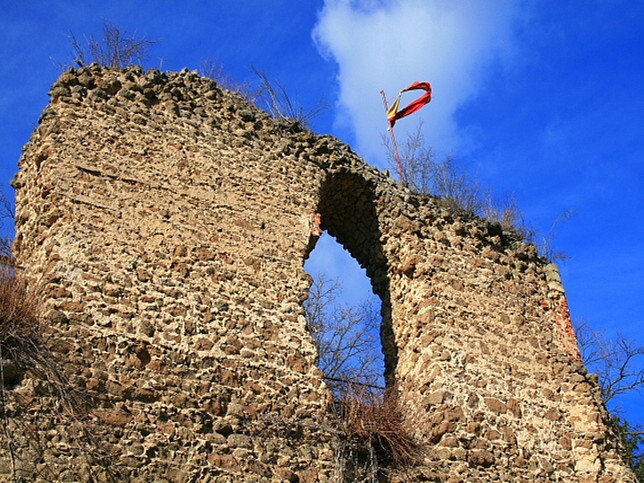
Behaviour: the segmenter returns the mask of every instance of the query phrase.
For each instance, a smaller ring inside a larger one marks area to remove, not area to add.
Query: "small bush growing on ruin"
[[[303,128],[309,128],[311,120],[317,116],[324,110],[328,108],[328,104],[322,101],[310,108],[306,108],[295,99],[291,97],[282,84],[278,81],[269,78],[267,74],[262,70],[252,67],[251,72],[256,75],[259,81],[259,87],[256,105],[265,110],[274,117],[291,121]]]
[[[14,270],[6,266],[0,266],[0,349],[3,357],[17,358],[29,351],[28,348],[33,346],[39,333],[40,317],[40,300],[38,291],[30,286],[25,278],[16,274]]]
[[[412,191],[439,196],[449,204],[499,223],[507,230],[514,229],[520,231],[525,231],[521,213],[513,197],[508,196],[501,202],[493,198],[490,189],[482,186],[477,176],[470,173],[456,162],[455,158],[449,154],[444,160],[437,160],[432,148],[426,145],[422,129],[423,125],[422,120],[415,131],[406,138],[398,149],[403,173],[406,184]],[[382,139],[385,147],[387,160],[391,167],[395,167],[395,156],[393,146],[387,136],[383,135]]]
[[[142,64],[148,57],[150,47],[158,41],[138,36],[136,32],[125,31],[114,25],[108,20],[104,18],[102,37],[97,38],[92,35],[82,37],[84,42],[78,39],[74,33],[70,32],[67,37],[72,50],[71,56],[75,65],[81,67],[95,62],[102,66],[118,68]],[[65,70],[69,64],[62,64],[51,59],[55,66],[61,70]]]
[[[503,230],[513,232],[525,240],[530,241],[537,247],[541,256],[549,261],[564,260],[568,258],[564,252],[554,250],[552,246],[555,230],[559,223],[569,218],[573,212],[565,209],[557,218],[546,236],[541,237],[526,223],[515,198],[507,194],[500,200],[493,196],[490,188],[482,186],[477,176],[469,172],[457,163],[453,156],[449,155],[443,160],[437,160],[435,154],[430,147],[426,145],[422,129],[423,125],[422,120],[416,129],[400,145],[398,151],[404,179],[406,186],[415,192],[437,196],[449,207],[462,209],[493,222],[499,223]],[[387,161],[392,168],[396,167],[395,149],[389,138],[383,134],[382,141],[385,148]]]
[[[30,357],[37,346],[34,341],[38,333],[40,306],[36,292],[31,290],[25,279],[17,276],[12,268],[5,264],[0,264],[0,403],[4,435],[8,442],[8,453],[10,457],[12,472],[12,479],[16,481],[15,476],[15,461],[11,433],[8,428],[6,387],[16,382],[19,378],[18,364],[24,359]]]
[[[42,299],[39,283],[32,283],[9,266],[0,266],[0,416],[4,434],[4,442],[0,447],[0,451],[6,451],[9,456],[12,481],[18,481],[16,467],[18,442],[13,437],[24,428],[25,424],[21,419],[22,410],[19,396],[12,393],[11,388],[20,383],[25,372],[38,379],[40,388],[52,397],[53,413],[66,416],[68,423],[67,430],[73,439],[83,447],[84,457],[89,461],[95,461],[102,465],[107,465],[109,461],[108,456],[101,448],[86,417],[85,399],[77,387],[72,386],[60,369],[56,358],[47,346],[46,341],[42,336]],[[40,443],[35,433],[27,432],[24,437],[30,445],[36,446]],[[51,471],[48,467],[45,472]]]
[[[249,81],[237,81],[226,71],[223,65],[216,58],[210,57],[200,62],[199,70],[200,74],[213,80],[222,88],[238,94],[247,100],[252,103],[256,103],[260,93],[259,89],[254,87]]]
[[[413,428],[403,417],[395,390],[380,391],[361,385],[352,385],[336,395],[333,407],[342,441],[340,451],[344,474],[366,477],[368,481],[376,481],[378,476],[388,467],[400,468],[412,465],[419,460],[419,450],[412,436]]]

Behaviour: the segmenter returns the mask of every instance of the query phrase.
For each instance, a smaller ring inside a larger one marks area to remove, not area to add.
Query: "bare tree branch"
[[[565,260],[569,257],[562,251],[555,251],[552,247],[552,242],[556,234],[556,230],[559,224],[571,218],[574,214],[574,210],[563,210],[555,220],[546,236],[536,243],[537,246],[542,255],[549,260]]]
[[[8,233],[12,232],[12,229],[15,217],[14,207],[12,203],[3,191],[0,190],[0,265],[10,264],[12,257],[12,252],[11,248],[12,242],[12,237]]]
[[[580,352],[585,363],[589,370],[597,374],[603,402],[607,403],[614,400],[616,396],[633,391],[641,391],[644,387],[644,345],[639,345],[634,341],[619,334],[615,340],[607,340],[604,334],[593,330],[584,322],[576,322],[576,333]]]
[[[620,396],[644,389],[644,345],[639,345],[634,341],[624,337],[620,332],[614,340],[608,340],[603,332],[595,331],[585,321],[576,321],[575,330],[579,348],[583,360],[589,370],[596,373],[602,399],[605,405],[610,402],[613,408],[610,412],[612,427],[623,444],[624,456],[640,481],[644,481],[644,459],[642,449],[644,445],[644,428],[640,425],[632,426],[629,421],[619,416],[620,410],[616,403]]]
[[[318,365],[332,388],[337,389],[345,383],[381,387],[383,359],[379,338],[379,328],[380,322],[379,309],[374,303],[366,301],[353,307],[336,303],[342,292],[339,282],[329,280],[322,274],[315,278],[307,299],[303,305],[307,322],[307,327],[312,336],[318,352]]]

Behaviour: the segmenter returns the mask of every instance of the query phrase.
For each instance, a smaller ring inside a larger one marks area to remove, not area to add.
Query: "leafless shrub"
[[[419,448],[412,436],[414,427],[403,417],[395,390],[381,391],[374,390],[361,385],[349,385],[336,396],[333,409],[342,440],[339,461],[343,463],[342,471],[345,477],[365,476],[368,481],[378,481],[378,477],[389,467],[403,468],[415,464],[420,458]]]
[[[72,48],[72,54],[73,64],[81,67],[95,62],[102,66],[121,68],[135,64],[141,64],[147,59],[150,47],[159,41],[140,37],[134,32],[124,31],[112,24],[109,20],[105,19],[103,23],[103,31],[101,39],[91,35],[83,37],[84,42],[80,41],[72,31],[67,35],[68,41]],[[68,65],[59,63],[51,59],[55,66],[61,70],[67,69]]]
[[[259,95],[258,89],[254,88],[250,82],[240,82],[233,79],[225,70],[223,64],[219,63],[215,58],[210,57],[201,62],[199,70],[202,76],[208,77],[216,82],[220,87],[239,94],[250,102],[255,103]]]
[[[535,236],[535,232],[525,222],[523,215],[514,196],[510,194],[506,194],[501,202],[496,202],[489,193],[485,197],[486,204],[483,207],[481,215],[489,220],[498,222],[505,231],[516,231],[523,239],[532,240]]]
[[[628,420],[620,416],[621,409],[617,403],[621,396],[634,392],[641,392],[644,388],[644,345],[625,337],[620,332],[614,340],[607,339],[605,333],[594,330],[584,321],[575,321],[575,332],[581,356],[588,370],[596,374],[602,400],[606,404],[610,403],[613,409],[609,410],[610,416],[610,424],[623,444],[624,457],[636,474],[640,481],[644,481],[644,428],[641,424],[631,425]]]
[[[534,230],[527,225],[514,197],[506,194],[501,201],[495,198],[489,188],[482,187],[476,176],[469,173],[456,162],[453,156],[449,155],[443,160],[437,161],[430,147],[426,146],[422,129],[423,124],[421,120],[416,130],[406,138],[399,150],[399,155],[404,178],[409,188],[416,192],[438,196],[450,206],[457,207],[501,224],[502,228],[507,231],[513,231],[524,239],[532,241],[537,247],[542,257],[550,261],[563,260],[569,257],[562,251],[555,251],[551,246],[559,223],[571,217],[574,211],[564,210],[557,218],[546,236],[539,238]],[[382,135],[382,140],[386,150],[386,158],[392,170],[397,166],[394,149],[389,137]]]
[[[0,191],[0,231],[6,232],[11,229],[7,224],[12,225],[15,215],[13,205],[3,191]],[[2,234],[0,237],[0,265],[11,265],[12,255],[11,251],[12,237],[6,234]]]
[[[607,339],[604,333],[592,329],[586,322],[578,321],[575,328],[577,340],[582,358],[588,369],[597,374],[603,402],[606,404],[622,394],[634,391],[640,391],[644,389],[644,346],[619,334],[612,340]]]
[[[341,284],[331,281],[320,274],[314,281],[307,300],[303,304],[308,329],[311,334],[318,352],[317,365],[323,372],[329,386],[335,391],[350,383],[376,387],[381,386],[382,373],[379,369],[384,366],[379,337],[380,318],[378,304],[366,301],[352,307],[335,303],[341,294]]]
[[[399,152],[403,175],[408,187],[414,191],[438,196],[465,210],[480,214],[489,201],[486,197],[486,193],[481,188],[476,178],[468,173],[457,164],[453,156],[449,155],[443,160],[437,161],[431,147],[426,146],[422,129],[422,120],[415,131],[405,139]],[[388,162],[392,168],[396,166],[394,150],[391,142],[384,134],[382,138]]]
[[[508,230],[523,223],[521,212],[517,206],[516,199],[511,195],[506,195],[502,204],[492,202],[491,196],[487,195],[486,198],[488,202],[486,204],[482,209],[482,213],[485,218],[496,221],[501,224],[501,225],[504,230]]]
[[[298,103],[296,99],[291,98],[282,84],[275,80],[271,80],[263,70],[251,66],[251,72],[255,74],[259,79],[258,100],[257,104],[275,117],[292,121],[303,127],[308,127],[309,121],[329,106],[321,101],[313,107],[308,109]]]
[[[401,167],[403,175],[408,187],[412,190],[421,193],[429,194],[434,190],[432,176],[435,163],[435,156],[430,147],[426,146],[422,129],[422,120],[413,134],[405,138],[402,145],[398,146],[398,151],[401,162]],[[386,150],[386,155],[388,163],[391,169],[397,169],[394,148],[390,137],[383,134],[381,136],[383,144]]]
[[[18,481],[16,474],[16,451],[19,443],[14,436],[21,433],[20,444],[27,445],[37,452],[41,452],[42,436],[31,430],[28,422],[22,419],[23,410],[20,395],[13,394],[12,388],[20,383],[25,373],[29,373],[41,390],[50,396],[52,417],[61,418],[67,425],[67,435],[89,463],[102,465],[107,473],[112,473],[110,466],[110,457],[101,447],[101,442],[95,435],[87,413],[89,398],[79,388],[72,385],[60,368],[57,358],[50,350],[45,339],[42,312],[43,301],[39,283],[33,283],[15,270],[5,266],[0,268],[0,413],[6,446],[12,470],[11,475],[14,481]],[[45,464],[46,472],[54,477],[56,471]]]
[[[432,170],[431,178],[435,194],[443,198],[451,201],[464,210],[479,214],[482,212],[486,204],[485,195],[480,186],[476,178],[471,176],[457,164],[453,156],[449,155],[443,161],[435,163]]]
[[[571,218],[575,214],[574,210],[563,210],[555,220],[547,234],[542,237],[536,237],[535,244],[539,250],[541,256],[550,261],[565,260],[570,257],[563,251],[558,251],[553,248],[553,241],[559,224]]]
[[[9,267],[3,266],[0,270],[0,350],[3,357],[17,358],[22,357],[24,352],[29,350],[40,331],[40,312],[41,304],[39,291],[28,284],[25,278],[18,275]]]
[[[40,303],[38,291],[31,289],[25,278],[17,276],[8,265],[0,265],[0,403],[2,410],[2,414],[4,434],[8,442],[8,452],[12,469],[12,477],[15,481],[15,471],[14,444],[8,423],[6,387],[12,385],[20,379],[21,363],[38,355],[38,346],[35,342],[39,334],[40,318]]]

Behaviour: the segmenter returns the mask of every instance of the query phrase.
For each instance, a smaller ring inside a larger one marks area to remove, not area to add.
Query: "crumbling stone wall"
[[[300,308],[311,282],[302,265],[316,242],[317,221],[362,264],[383,304],[382,338],[388,384],[398,393],[405,416],[413,422],[423,455],[419,465],[389,479],[428,481],[629,481],[633,478],[617,453],[594,382],[580,363],[557,270],[539,258],[534,247],[495,224],[471,216],[435,198],[415,195],[360,159],[337,139],[312,134],[291,122],[276,120],[208,80],[186,70],[168,74],[134,68],[115,70],[92,66],[64,73],[50,90],[51,100],[21,158],[16,179],[16,250],[18,268],[41,283],[46,301],[45,338],[60,372],[63,400],[83,401],[77,409],[61,408],[60,398],[37,371],[28,371],[8,393],[4,447],[12,447],[11,456],[0,454],[0,473],[26,479],[168,481],[338,481],[337,438],[328,415],[329,394],[315,362],[315,351]]]

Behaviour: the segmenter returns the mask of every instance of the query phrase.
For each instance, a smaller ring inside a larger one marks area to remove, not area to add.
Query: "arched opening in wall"
[[[391,309],[385,259],[381,249],[380,235],[374,202],[375,196],[372,185],[354,173],[337,173],[329,176],[321,188],[317,210],[320,215],[323,234],[319,237],[312,236],[305,268],[314,279],[304,307],[308,325],[318,349],[318,366],[323,372],[331,389],[344,389],[350,384],[383,389],[394,370],[397,355],[391,334]]]
[[[308,298],[303,304],[308,328],[314,340],[318,353],[317,365],[323,372],[328,385],[333,390],[338,390],[349,384],[355,384],[373,389],[384,389],[384,357],[380,340],[381,308],[380,298],[373,293],[365,270],[360,268],[357,261],[331,236],[324,232],[305,264],[305,269],[313,279]]]

